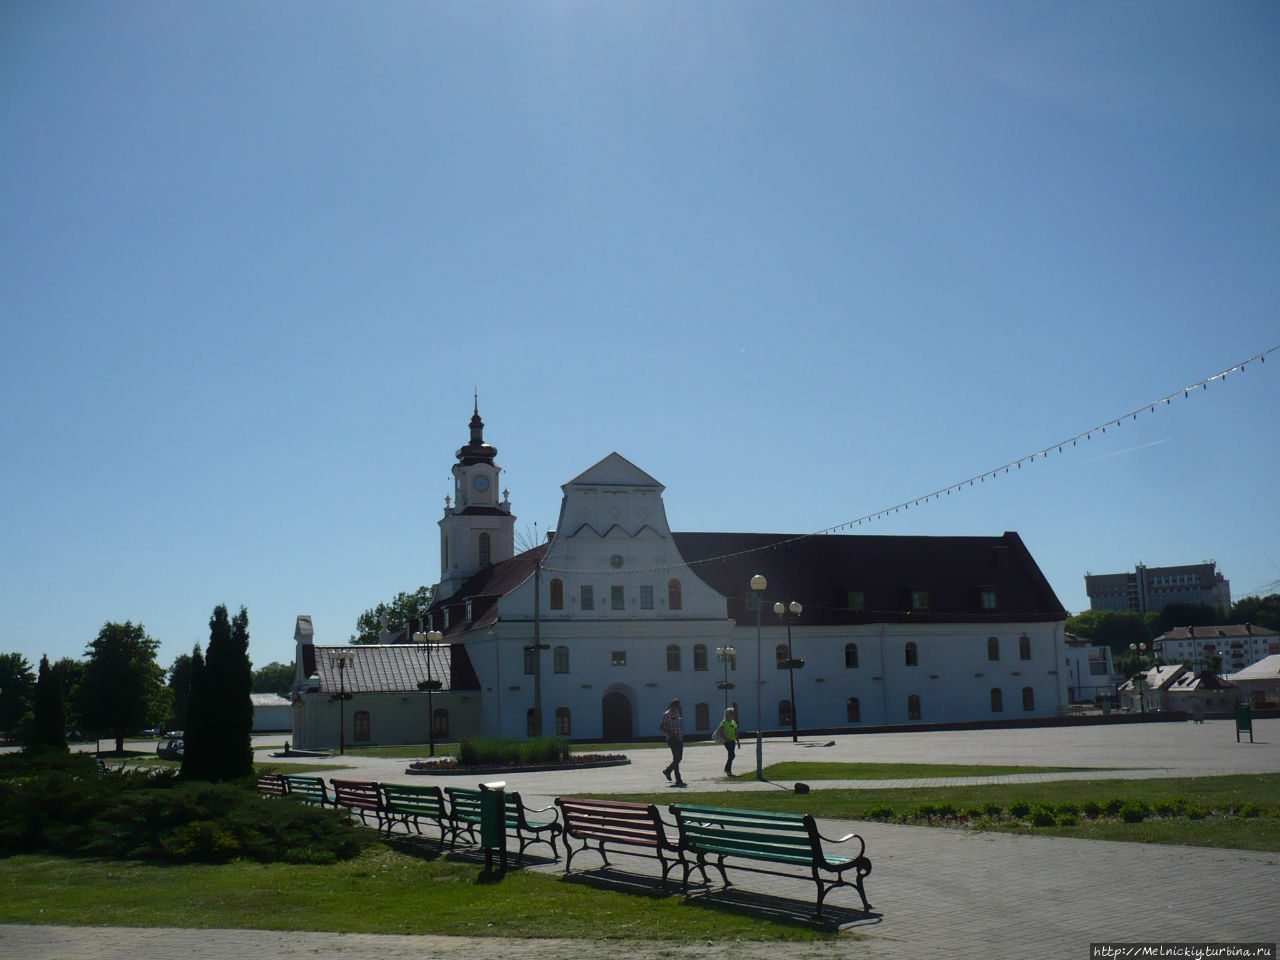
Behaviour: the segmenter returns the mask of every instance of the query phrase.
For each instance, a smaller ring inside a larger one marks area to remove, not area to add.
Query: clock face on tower
[[[473,480],[473,486],[476,491],[483,492],[489,488],[489,479],[487,475],[479,474]]]

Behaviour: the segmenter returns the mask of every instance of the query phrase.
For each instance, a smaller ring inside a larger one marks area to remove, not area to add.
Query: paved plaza
[[[926,957],[1087,958],[1091,941],[1272,943],[1280,938],[1280,854],[1011,835],[860,822],[825,822],[823,833],[858,832],[866,838],[874,870],[866,881],[872,912],[860,912],[856,892],[837,888],[825,909],[848,935],[834,942],[785,946],[788,958],[862,957],[889,960]],[[1280,720],[1255,721],[1254,743],[1236,743],[1232,722],[1159,723],[951,732],[914,732],[766,740],[764,763],[793,759],[843,761],[1105,767],[1103,771],[918,781],[824,782],[815,786],[902,786],[1109,777],[1118,779],[1280,772]],[[227,931],[140,930],[9,925],[0,928],[0,960],[124,960],[283,958],[326,956],[354,960],[465,957],[469,960],[590,958],[616,955],[616,941],[582,942]],[[673,801],[686,793],[668,786],[660,771],[669,758],[665,749],[633,749],[629,766],[584,771],[512,774],[501,777],[532,806],[546,806],[556,794],[670,792]],[[741,909],[801,917],[810,911],[814,886],[807,880],[731,872],[736,888],[699,893]],[[735,771],[747,775],[730,782],[722,776],[723,750],[710,745],[690,745],[682,769],[691,790],[790,790],[794,784],[756,782],[754,742],[743,744]],[[626,943],[631,960],[681,956],[745,960],[775,956],[779,945]],[[588,852],[575,858],[574,873],[592,882],[653,884],[653,860],[616,856],[616,871],[597,871],[598,857]],[[405,775],[405,761],[346,756],[344,777],[388,781],[472,784],[470,780]],[[562,875],[563,863],[540,862],[528,868]]]

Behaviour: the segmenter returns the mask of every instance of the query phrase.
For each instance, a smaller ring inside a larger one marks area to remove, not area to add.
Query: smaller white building
[[[275,693],[252,693],[250,697],[253,710],[252,732],[258,733],[290,730],[292,722],[292,701]]]
[[[1154,666],[1137,674],[1124,682],[1118,689],[1121,709],[1140,713],[1157,712],[1163,709],[1168,709],[1165,704],[1164,690],[1178,678],[1189,672],[1188,668],[1180,664]]]
[[[1246,699],[1256,707],[1265,705],[1273,707],[1280,702],[1280,654],[1273,654],[1227,677],[1239,691],[1242,699]]]
[[[1110,648],[1104,644],[1093,644],[1089,639],[1070,634],[1064,634],[1064,644],[1069,704],[1095,703],[1112,697],[1124,678],[1116,672]]]

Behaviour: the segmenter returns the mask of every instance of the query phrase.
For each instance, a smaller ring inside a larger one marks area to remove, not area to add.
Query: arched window
[[[1031,660],[1031,642],[1029,636],[1024,633],[1019,638],[1019,654],[1020,660]]]
[[[554,672],[558,674],[566,674],[570,672],[570,660],[568,647],[564,645],[559,645],[554,648],[553,653]]]
[[[999,648],[999,639],[993,636],[988,638],[987,643],[987,656],[989,661],[997,661],[1000,659]]]
[[[918,648],[916,642],[907,642],[905,646],[905,665],[913,667],[918,665]]]
[[[526,724],[527,736],[532,737],[539,735],[536,729],[536,714],[534,708],[528,708],[526,716]]]
[[[479,560],[480,566],[486,566],[490,564],[491,556],[491,539],[490,534],[486,532],[481,532],[478,539]]]
[[[695,644],[693,651],[693,669],[696,671],[704,671],[708,670],[708,654],[706,644]]]
[[[355,713],[353,719],[354,734],[353,737],[356,740],[364,740],[366,741],[371,739],[371,728],[370,715],[367,711],[361,710]]]
[[[448,738],[450,735],[449,726],[449,711],[445,708],[435,708],[433,715],[433,733],[436,738]]]
[[[1022,703],[1024,711],[1035,711],[1035,706],[1034,689],[1028,685],[1027,687],[1022,688]]]
[[[913,694],[907,697],[908,720],[920,720],[922,717],[920,696]]]
[[[990,706],[991,712],[1003,712],[1002,690],[999,688],[992,688],[990,691]]]
[[[564,610],[564,585],[562,579],[557,578],[550,580],[550,610]]]
[[[778,722],[780,726],[790,726],[792,722],[792,705],[790,700],[784,699],[778,702]]]
[[[682,589],[679,579],[671,579],[668,584],[668,608],[671,610],[682,610]]]
[[[536,648],[531,645],[525,647],[523,651],[523,671],[525,675],[534,675],[537,671],[537,660],[539,652]]]
[[[847,722],[852,723],[860,723],[860,703],[858,697],[851,697],[847,699],[846,708]]]
[[[700,730],[706,730],[710,728],[710,720],[709,707],[707,703],[704,702],[695,704],[694,719],[695,717],[695,729]]]
[[[673,672],[681,670],[681,661],[680,648],[674,644],[666,646],[666,656],[667,670]]]
[[[775,649],[776,665],[778,669],[786,669],[786,662],[788,658],[788,649],[786,644],[778,644]]]
[[[852,643],[847,643],[844,648],[845,658],[845,668],[858,668],[858,649],[856,644]]]
[[[558,707],[555,712],[555,731],[557,736],[571,736],[571,714],[569,708],[565,707]]]

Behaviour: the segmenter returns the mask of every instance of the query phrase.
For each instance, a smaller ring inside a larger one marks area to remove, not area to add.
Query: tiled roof
[[[1256,638],[1276,637],[1278,631],[1246,623],[1242,624],[1180,627],[1169,631],[1156,638],[1152,643],[1161,643],[1165,641],[1229,639],[1236,638]]]
[[[418,683],[428,680],[428,654],[430,658],[430,678],[441,681],[445,690],[452,688],[452,648],[448,645],[409,644],[379,645],[344,644],[340,646],[314,646],[315,673],[319,676],[320,692],[332,694],[343,690],[353,693],[378,692],[418,692]],[[340,675],[339,668],[330,655],[338,652],[351,654],[353,658]]]
[[[433,604],[427,611],[427,615],[434,628],[441,630],[447,638],[487,627],[497,622],[497,600],[511,592],[533,576],[536,560],[545,557],[549,544],[544,543],[509,559],[485,568],[470,579],[454,594]],[[466,617],[467,600],[471,600],[471,618]]]
[[[1232,681],[1265,680],[1272,680],[1280,678],[1280,654],[1273,654],[1227,677]]]
[[[730,599],[729,614],[741,624],[755,623],[755,614],[744,602],[752,575],[759,572],[767,578],[766,600],[797,600],[805,606],[800,622],[808,625],[880,622],[1028,622],[1065,620],[1066,612],[1016,532],[996,537],[874,536],[823,535],[798,538],[793,535],[726,533],[674,533],[675,543],[686,561],[724,557],[714,562],[696,564],[692,569],[706,583]],[[850,610],[849,592],[863,593],[864,610]],[[984,609],[981,596],[986,589],[996,592],[996,608]],[[927,593],[927,607],[912,609],[914,591]]]

